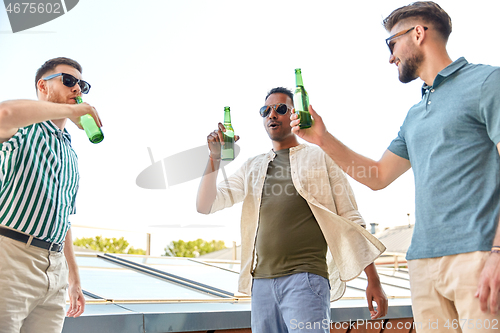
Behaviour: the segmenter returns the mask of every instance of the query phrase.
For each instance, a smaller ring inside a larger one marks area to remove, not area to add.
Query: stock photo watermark
[[[136,185],[145,189],[167,189],[172,186],[180,184],[202,177],[209,162],[207,147],[203,145],[175,154],[158,161],[154,159],[152,150],[148,148],[151,164],[147,167],[136,177]],[[314,197],[327,196],[339,196],[352,191],[345,181],[337,182],[335,178],[345,179],[343,172],[340,168],[336,168],[332,173],[325,168],[299,168],[294,171],[294,178],[299,180],[305,191]],[[299,195],[293,183],[280,184],[276,183],[269,186],[264,186],[263,195],[290,196]],[[378,168],[374,167],[354,166],[349,166],[346,171],[355,173],[357,177],[378,177]],[[276,166],[272,177],[277,180],[289,178],[292,172],[291,167]],[[220,168],[224,181],[228,184],[228,179],[224,167],[234,161],[221,161]],[[258,187],[261,181],[260,177],[255,177],[252,181],[254,187]],[[240,147],[235,143],[235,158],[239,155]]]
[[[79,0],[47,0],[43,1],[9,0],[3,0],[12,31],[14,33],[20,32],[43,24],[53,20],[65,14],[72,9],[78,4]]]
[[[499,329],[499,319],[493,319],[491,320],[487,319],[483,320],[479,319],[465,319],[464,319],[432,320],[425,322],[401,321],[395,322],[380,320],[382,321],[373,321],[360,319],[355,321],[341,322],[333,322],[325,319],[320,322],[304,322],[293,319],[290,322],[291,329],[309,330],[328,329],[342,329],[346,330],[350,329],[363,330],[391,330],[395,329],[400,330],[417,330],[427,328],[440,332],[451,330],[455,331],[459,328],[464,329],[478,329],[496,331]]]
[[[152,150],[148,148],[151,164],[147,167],[137,176],[136,181],[137,186],[146,189],[167,189],[172,186],[184,183],[202,177],[209,160],[207,146],[203,145],[167,157],[161,160],[155,161]],[[225,181],[227,181],[227,178],[224,167],[233,161],[222,161],[219,165]],[[240,147],[235,143],[234,148],[235,159],[239,155]]]

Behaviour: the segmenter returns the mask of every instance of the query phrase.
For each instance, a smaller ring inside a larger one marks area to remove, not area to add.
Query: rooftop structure
[[[224,260],[142,256],[134,255],[115,255],[96,253],[77,253],[77,262],[79,266],[81,281],[86,301],[85,313],[79,318],[66,318],[63,333],[91,332],[128,333],[159,332],[234,332],[250,332],[250,297],[237,292],[238,273],[240,268],[239,261]],[[384,320],[370,323],[382,325],[392,322],[412,322],[412,316],[408,274],[405,270],[390,268],[379,268],[379,273],[383,287],[389,299],[389,312]],[[369,320],[370,316],[365,297],[366,277],[363,273],[357,278],[347,283],[347,290],[342,299],[331,304],[331,332],[347,332],[347,328],[342,331],[342,324],[348,328],[347,322],[359,322]]]

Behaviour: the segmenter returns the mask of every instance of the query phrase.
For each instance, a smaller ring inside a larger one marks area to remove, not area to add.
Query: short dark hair
[[[268,92],[266,97],[265,100],[272,94],[277,93],[281,93],[286,95],[289,96],[292,101],[292,105],[293,103],[293,93],[290,89],[282,87],[277,87],[272,89]]]
[[[447,13],[437,4],[431,1],[419,1],[406,6],[401,7],[393,11],[388,17],[383,20],[383,25],[387,31],[391,31],[394,26],[401,21],[411,18],[415,18],[423,20],[424,22],[432,25],[435,30],[442,36],[445,42],[449,39],[448,38],[452,31],[452,24],[451,19]]]
[[[69,58],[61,57],[57,57],[59,58],[54,58],[47,61],[37,70],[35,78],[35,87],[37,90],[37,84],[40,79],[48,72],[52,70],[57,66],[62,64],[64,65],[68,65],[75,68],[76,69],[81,73],[82,73],[82,68],[80,64],[76,61]]]

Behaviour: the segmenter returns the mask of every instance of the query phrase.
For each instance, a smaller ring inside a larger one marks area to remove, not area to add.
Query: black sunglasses
[[[389,37],[385,40],[387,45],[389,48],[391,55],[393,54],[393,51],[395,43],[392,43],[392,40],[396,38],[400,37],[406,34],[415,29],[415,27],[413,27],[406,30],[401,31]],[[428,28],[423,26],[424,30],[427,30]]]
[[[43,80],[49,80],[56,77],[61,76],[62,76],[62,81],[64,85],[68,87],[74,87],[77,82],[80,87],[83,94],[87,94],[89,91],[91,87],[89,83],[85,81],[81,80],[80,80],[69,74],[63,73],[57,73],[43,78]]]
[[[280,103],[280,104],[269,105],[261,107],[260,110],[260,115],[264,118],[268,116],[272,109],[274,109],[278,114],[283,115],[287,113],[289,109],[292,109],[290,107],[285,104]]]

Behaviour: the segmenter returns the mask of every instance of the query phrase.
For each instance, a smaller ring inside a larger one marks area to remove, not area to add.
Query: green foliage
[[[140,249],[136,249],[131,247],[127,250],[129,243],[122,237],[118,239],[116,238],[104,238],[101,236],[97,236],[93,238],[77,238],[73,243],[74,245],[101,252],[109,253],[126,254],[138,254],[145,255],[147,251]]]
[[[200,239],[194,241],[190,241],[186,242],[182,240],[176,241],[172,241],[165,249],[165,256],[188,257],[197,257],[208,253],[226,248],[226,247],[223,241],[207,241]]]
[[[142,249],[138,248],[138,249],[133,248],[135,247],[130,247],[127,252],[127,254],[133,254],[142,255],[146,255],[146,251]]]

